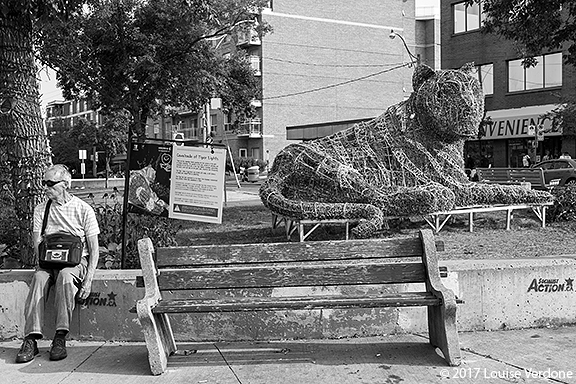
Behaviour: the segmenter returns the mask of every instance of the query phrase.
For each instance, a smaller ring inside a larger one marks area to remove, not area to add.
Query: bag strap
[[[47,223],[48,215],[52,200],[50,199],[48,199],[45,210],[44,215],[43,222],[41,230],[41,236],[43,236]]]

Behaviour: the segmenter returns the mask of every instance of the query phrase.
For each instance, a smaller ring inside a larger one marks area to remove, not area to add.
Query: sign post
[[[81,161],[81,171],[82,177],[84,180],[85,176],[85,161],[87,157],[87,151],[85,150],[79,150],[79,158]]]

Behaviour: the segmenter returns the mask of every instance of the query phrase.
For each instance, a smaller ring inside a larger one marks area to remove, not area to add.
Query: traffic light
[[[536,128],[536,133],[537,141],[544,141],[544,128],[542,124],[539,124]]]

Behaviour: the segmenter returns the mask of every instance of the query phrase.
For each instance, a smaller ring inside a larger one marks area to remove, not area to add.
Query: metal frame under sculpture
[[[546,192],[526,189],[520,186],[475,183],[469,181],[464,171],[463,151],[465,139],[477,136],[484,109],[484,99],[480,84],[472,72],[472,65],[467,65],[458,70],[434,70],[425,65],[418,65],[413,75],[413,92],[409,99],[391,106],[380,116],[370,121],[358,124],[329,136],[308,142],[288,145],[277,155],[267,179],[260,189],[261,201],[275,214],[297,219],[359,219],[359,224],[351,231],[358,238],[369,237],[382,228],[386,216],[404,216],[423,215],[465,206],[502,204],[543,203],[552,201],[552,196]]]

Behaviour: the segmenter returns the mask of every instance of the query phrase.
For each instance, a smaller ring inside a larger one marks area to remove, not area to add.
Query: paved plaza
[[[144,343],[80,341],[68,341],[69,356],[65,360],[54,362],[48,359],[49,340],[42,340],[39,344],[41,354],[28,364],[15,364],[14,360],[21,340],[0,342],[0,370],[3,383],[16,384],[27,383],[60,384],[79,383],[110,384],[139,383],[240,384],[295,384],[304,383],[319,384],[352,383],[375,384],[476,383],[576,383],[576,366],[574,362],[574,346],[576,342],[576,327],[563,327],[487,332],[460,332],[460,341],[463,359],[460,367],[448,367],[429,345],[425,336],[411,334],[349,339],[264,342],[179,344],[178,354],[170,358],[167,372],[159,376],[151,376]]]

